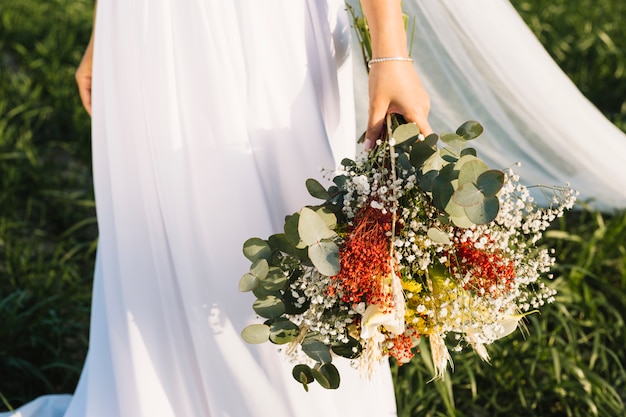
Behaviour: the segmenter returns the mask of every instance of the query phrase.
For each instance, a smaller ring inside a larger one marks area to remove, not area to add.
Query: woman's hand
[[[369,118],[365,141],[365,148],[369,150],[380,137],[387,114],[394,113],[400,114],[409,122],[415,122],[425,136],[432,132],[427,119],[430,108],[430,99],[421,82],[419,77],[410,61],[391,61],[372,63],[369,76]],[[389,58],[394,57],[403,58],[407,56],[406,36],[400,0],[361,0],[363,11],[367,20],[372,42],[372,58]]]
[[[92,72],[93,50],[93,37],[92,37],[75,74],[75,78],[77,83],[80,97],[83,105],[87,112],[91,115],[92,95],[91,93],[92,89]]]
[[[374,63],[370,69],[369,80],[369,116],[364,145],[366,149],[370,149],[381,135],[383,127],[387,114],[394,113],[404,116],[406,121],[416,123],[423,135],[428,136],[432,131],[427,119],[430,109],[430,98],[411,62],[405,61],[389,61]]]

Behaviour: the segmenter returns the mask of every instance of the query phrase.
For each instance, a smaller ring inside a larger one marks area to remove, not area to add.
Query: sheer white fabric
[[[568,182],[581,193],[580,201],[591,200],[594,207],[609,211],[626,208],[626,136],[603,116],[580,92],[555,63],[507,0],[403,0],[403,7],[408,16],[416,19],[412,53],[417,68],[431,97],[432,107],[429,120],[436,132],[454,131],[465,120],[478,120],[485,128],[485,133],[475,144],[480,156],[493,168],[506,168],[519,161],[522,166],[514,169],[526,184],[562,185]],[[363,130],[366,122],[366,75],[363,65],[355,60],[357,76],[357,116],[361,117],[358,129]]]
[[[90,350],[75,396],[45,396],[31,402],[12,415],[23,417],[176,416],[236,416],[395,415],[389,371],[384,370],[372,384],[365,384],[346,368],[339,393],[316,389],[306,395],[289,374],[289,368],[271,346],[247,346],[238,333],[252,319],[247,307],[253,300],[236,291],[237,280],[248,266],[240,254],[241,243],[252,235],[265,237],[282,226],[282,216],[309,202],[303,187],[304,180],[353,150],[354,129],[351,90],[352,64],[341,1],[233,1],[99,0],[94,95],[94,166],[101,237],[96,267]],[[579,92],[553,62],[506,0],[403,0],[407,13],[417,19],[413,56],[432,99],[431,124],[439,132],[452,130],[469,118],[482,122],[487,132],[475,146],[492,167],[506,167],[521,160],[519,171],[528,184],[561,184],[568,181],[596,206],[607,210],[626,207],[626,177],[623,166],[626,140]],[[354,64],[358,131],[366,127],[366,74],[359,57]]]
[[[98,4],[94,66],[93,127],[94,174],[100,235],[96,265],[90,347],[84,370],[70,406],[63,409],[68,397],[45,397],[30,405],[30,411],[58,399],[56,412],[47,410],[49,417],[221,417],[396,416],[395,399],[388,364],[369,382],[343,360],[337,359],[343,377],[340,390],[328,392],[314,383],[307,394],[291,375],[291,366],[273,344],[250,345],[241,340],[240,331],[252,321],[259,322],[252,310],[253,295],[238,293],[238,280],[251,267],[240,250],[248,237],[265,237],[282,230],[285,216],[314,201],[305,190],[305,179],[320,176],[320,167],[333,168],[337,159],[353,155],[355,147],[354,112],[349,26],[342,1],[296,0],[247,1],[199,0],[100,0]],[[31,415],[27,406],[15,415]]]

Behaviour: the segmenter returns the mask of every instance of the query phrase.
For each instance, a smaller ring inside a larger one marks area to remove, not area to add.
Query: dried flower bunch
[[[311,195],[324,202],[306,207],[286,218],[284,232],[265,239],[253,238],[245,242],[243,252],[253,265],[239,283],[240,291],[252,291],[257,298],[252,308],[266,322],[247,326],[241,334],[248,343],[271,342],[285,347],[284,351],[296,363],[292,375],[306,387],[315,380],[326,388],[338,388],[341,375],[332,363],[333,356],[347,357],[365,378],[372,375],[381,361],[393,356],[400,364],[409,362],[423,337],[430,343],[436,378],[443,377],[448,363],[453,363],[448,349],[459,350],[469,345],[486,361],[489,357],[485,346],[515,331],[521,319],[554,299],[554,292],[542,280],[555,262],[549,250],[536,245],[550,223],[574,205],[577,193],[567,186],[543,188],[549,198],[547,205],[536,206],[529,190],[511,170],[491,170],[468,144],[484,132],[479,122],[466,122],[453,133],[423,137],[416,126],[394,115],[387,118],[387,135],[370,151],[353,160],[343,160],[341,169],[328,174],[332,183],[328,189],[312,178],[305,184]]]

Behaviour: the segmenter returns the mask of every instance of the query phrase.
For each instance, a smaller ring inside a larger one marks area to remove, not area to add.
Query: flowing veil
[[[568,182],[580,192],[580,201],[589,201],[594,208],[609,211],[626,207],[626,135],[605,118],[582,94],[551,58],[508,0],[403,0],[403,8],[411,19],[415,18],[415,29],[412,41],[412,55],[419,73],[431,96],[432,106],[429,120],[436,132],[453,131],[466,120],[478,120],[485,128],[485,135],[475,144],[481,156],[493,168],[505,168],[521,161],[521,167],[514,169],[527,184],[560,185]],[[361,132],[366,125],[367,105],[366,71],[362,62],[355,58],[358,128]]]

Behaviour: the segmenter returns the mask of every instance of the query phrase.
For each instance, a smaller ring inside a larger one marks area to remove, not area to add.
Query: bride
[[[252,299],[237,291],[238,278],[250,268],[240,249],[247,238],[279,232],[285,215],[310,202],[304,186],[306,178],[319,175],[320,167],[333,168],[339,160],[354,153],[356,139],[348,20],[343,1],[298,0],[240,1],[100,0],[97,5],[94,33],[76,75],[81,98],[92,119],[94,174],[99,235],[94,284],[89,353],[74,396],[41,398],[17,411],[16,416],[248,417],[259,416],[283,417],[356,415],[377,417],[397,415],[390,371],[385,366],[371,381],[360,379],[358,372],[345,370],[339,391],[327,391],[316,385],[307,394],[291,375],[291,366],[274,347],[249,345],[240,338],[240,332],[254,317],[250,314]],[[428,133],[429,99],[408,56],[400,0],[366,0],[362,7],[370,23],[375,58],[392,58],[373,63],[369,81],[370,99],[368,139],[376,139],[387,111],[401,113]]]
[[[282,225],[282,216],[307,203],[303,181],[354,152],[354,119],[375,140],[386,111],[402,112],[429,133],[427,117],[439,133],[473,117],[485,125],[487,138],[477,145],[490,166],[506,167],[522,159],[523,177],[531,183],[558,184],[568,181],[603,209],[626,208],[626,178],[620,172],[626,147],[625,136],[600,115],[557,68],[506,0],[403,2],[408,15],[417,17],[413,54],[416,68],[434,103],[429,116],[429,99],[413,67],[400,60],[374,64],[368,78],[359,62],[355,62],[358,112],[352,110],[352,63],[343,1],[290,0],[261,2],[230,1],[99,0],[93,38],[77,73],[82,100],[93,117],[94,170],[100,237],[95,277],[90,347],[80,383],[74,395],[41,397],[18,410],[14,416],[223,416],[396,415],[389,371],[382,371],[369,383],[346,370],[339,391],[316,389],[306,395],[290,375],[290,366],[267,344],[253,347],[242,342],[238,332],[248,323],[251,299],[236,292],[236,282],[248,267],[240,254],[242,241],[251,236],[267,236]],[[407,57],[398,0],[362,0],[374,38],[374,57]]]

